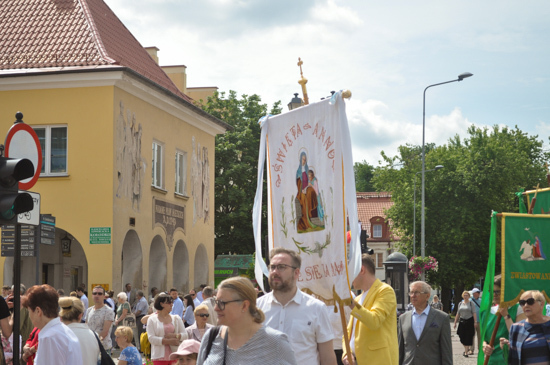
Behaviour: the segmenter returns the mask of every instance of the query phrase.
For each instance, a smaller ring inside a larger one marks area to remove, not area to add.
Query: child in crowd
[[[189,340],[184,340],[179,346],[177,351],[170,354],[170,360],[179,360],[174,364],[183,365],[196,365],[197,361],[198,354],[200,347],[200,342],[191,339]]]

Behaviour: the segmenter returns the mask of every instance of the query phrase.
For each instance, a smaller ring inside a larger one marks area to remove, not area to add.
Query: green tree
[[[354,164],[354,168],[356,187],[356,192],[373,192],[375,191],[374,187],[372,183],[372,179],[374,175],[374,167],[364,160],[363,162],[357,162]]]
[[[522,188],[530,188],[537,185],[546,186],[544,163],[550,157],[542,150],[542,141],[537,140],[537,136],[529,136],[518,129],[498,128],[477,128],[472,126],[468,131],[468,137],[464,140],[454,136],[446,145],[430,148],[426,154],[426,169],[431,169],[437,165],[443,165],[444,169],[426,173],[425,198],[426,255],[434,256],[439,262],[439,271],[429,276],[430,283],[442,288],[443,303],[448,307],[450,291],[454,287],[457,298],[464,288],[468,289],[484,274],[487,261],[491,211],[506,212],[518,212],[518,203],[514,193]],[[413,211],[413,193],[415,172],[421,171],[420,150],[418,146],[401,146],[397,157],[385,159],[388,165],[377,171],[374,182],[377,189],[391,191],[395,205],[388,211],[388,216],[393,222],[396,233],[402,238],[400,250],[412,257]],[[420,176],[418,176],[417,189],[416,246],[420,255],[420,217],[421,203]],[[398,164],[402,166],[398,169],[394,167]]]
[[[267,105],[261,103],[261,98],[257,95],[242,95],[239,99],[235,91],[229,91],[228,95],[216,92],[202,107],[205,111],[231,125],[234,129],[216,137],[215,160],[215,248],[216,254],[232,252],[242,254],[249,254],[254,252],[254,242],[252,224],[252,212],[257,183],[257,171],[259,147],[261,132],[258,122],[260,118],[266,115],[268,111]],[[275,115],[281,113],[280,102],[276,102],[268,113]],[[267,218],[265,203],[262,220],[264,224]],[[266,232],[266,224],[261,231]],[[263,203],[268,200],[264,196]]]

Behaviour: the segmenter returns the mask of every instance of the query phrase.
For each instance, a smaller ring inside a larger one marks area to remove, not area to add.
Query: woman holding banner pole
[[[516,319],[520,320],[524,317],[523,313],[517,304],[509,308],[499,308],[501,289],[501,274],[494,277],[493,298],[493,305],[490,310],[485,333],[485,338],[483,338],[483,344],[482,348],[485,356],[490,356],[488,364],[491,365],[504,365],[508,363],[508,359],[504,357],[502,349],[497,341],[494,346],[490,346],[489,343],[497,321],[497,316],[499,312],[503,319],[499,323],[496,335],[496,339],[503,338],[507,339],[509,335],[509,329]]]

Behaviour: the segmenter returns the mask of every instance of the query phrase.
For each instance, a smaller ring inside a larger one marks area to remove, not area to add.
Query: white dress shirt
[[[279,303],[271,292],[261,297],[257,301],[257,305],[265,314],[266,319],[264,323],[265,325],[285,333],[288,337],[295,354],[297,364],[319,364],[320,360],[318,350],[318,344],[327,342],[333,340],[334,336],[327,309],[325,304],[309,295],[297,290],[296,295],[284,306]]]
[[[78,338],[69,328],[61,322],[59,318],[54,318],[47,323],[38,334],[39,344],[34,362],[35,365],[83,365],[83,358]]]
[[[417,313],[416,309],[413,310],[412,317],[412,327],[415,334],[417,341],[420,337],[427,320],[428,315],[430,310],[430,305],[427,305],[427,306],[421,314]]]

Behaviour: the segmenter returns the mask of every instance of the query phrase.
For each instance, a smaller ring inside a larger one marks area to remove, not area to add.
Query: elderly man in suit
[[[414,311],[408,311],[399,317],[398,332],[399,354],[399,365],[423,364],[438,365],[449,365],[453,363],[450,323],[448,315],[442,311],[432,308],[428,304],[431,292],[431,287],[426,283],[422,281],[417,281],[410,284],[410,294],[411,302],[414,307]]]
[[[353,288],[363,290],[362,295],[354,300],[350,305],[352,309],[351,316],[347,329],[350,340],[351,351],[355,356],[357,365],[398,365],[398,348],[396,322],[396,296],[392,287],[376,278],[374,261],[366,254],[362,254],[362,266],[360,272],[353,282]],[[342,363],[346,365],[350,364],[347,351],[344,344],[343,349]]]

